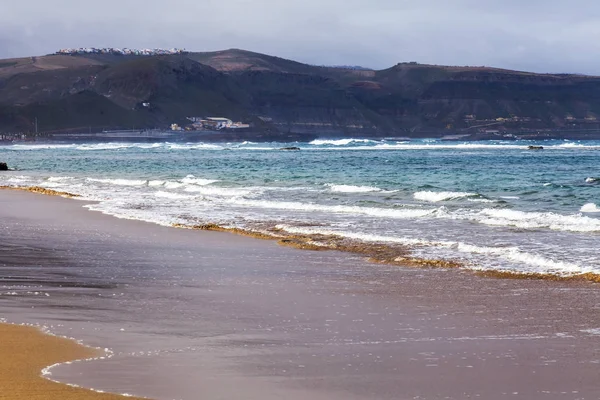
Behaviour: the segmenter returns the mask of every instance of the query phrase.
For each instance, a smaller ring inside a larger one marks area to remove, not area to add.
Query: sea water
[[[334,234],[361,242],[405,245],[416,258],[459,260],[467,269],[504,271],[568,276],[585,273],[600,273],[600,141],[566,141],[448,142],[437,140],[417,140],[411,141],[342,139],[338,140],[317,140],[307,143],[76,143],[18,144],[0,147],[0,159],[18,170],[0,174],[0,185],[19,186],[37,186],[82,195],[81,199],[95,201],[87,208],[122,218],[142,220],[164,225],[183,224],[187,225],[212,224],[263,232],[275,229],[293,234]],[[528,145],[542,145],[544,150],[528,151]],[[283,151],[281,147],[299,147],[300,151]]]

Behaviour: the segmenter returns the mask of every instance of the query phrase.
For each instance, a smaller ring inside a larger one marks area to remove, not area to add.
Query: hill
[[[562,74],[539,74],[485,67],[444,66],[403,63],[379,71],[353,67],[321,67],[238,49],[217,52],[165,54],[157,55],[82,53],[0,60],[0,131],[32,131],[36,116],[40,122],[40,129],[46,131],[99,128],[166,127],[173,123],[186,123],[189,116],[220,116],[252,123],[252,131],[274,137],[280,134],[339,136],[437,136],[448,134],[482,136],[539,132],[553,137],[567,131],[585,137],[587,132],[600,130],[600,77]]]

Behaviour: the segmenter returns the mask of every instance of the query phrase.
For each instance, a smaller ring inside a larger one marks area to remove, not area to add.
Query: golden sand
[[[124,400],[123,396],[93,392],[82,388],[76,388],[53,382],[41,377],[41,370],[48,366],[53,364],[98,356],[98,351],[80,345],[68,339],[47,335],[35,328],[5,324],[0,324],[0,400]]]

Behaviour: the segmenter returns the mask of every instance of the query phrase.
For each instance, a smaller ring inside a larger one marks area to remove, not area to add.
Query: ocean
[[[409,141],[342,139],[338,140],[317,140],[307,143],[75,143],[16,144],[0,147],[0,159],[18,170],[0,174],[0,186],[37,186],[81,195],[81,199],[95,202],[84,207],[120,218],[141,220],[163,225],[197,225],[210,224],[259,232],[311,235],[334,235],[367,244],[403,245],[417,258],[452,260],[469,270],[543,274],[551,276],[571,276],[588,273],[600,274],[600,258],[597,254],[600,243],[600,141],[560,141],[448,142],[437,140],[413,140]],[[529,145],[541,145],[545,150],[527,150]],[[283,151],[281,147],[299,147],[300,151]]]

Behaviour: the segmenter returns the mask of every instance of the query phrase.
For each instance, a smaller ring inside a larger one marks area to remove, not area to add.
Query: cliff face
[[[345,68],[318,67],[237,49],[213,53],[191,53],[163,56],[59,55],[0,61],[0,130],[32,131],[36,117],[41,121],[40,130],[58,130],[98,128],[165,127],[174,122],[184,124],[186,116],[221,116],[252,123],[254,131],[274,137],[278,134],[310,134],[365,136],[413,136],[450,133],[473,133],[487,130],[574,129],[600,129],[596,120],[600,117],[600,78],[571,75],[538,74],[481,67],[446,67],[405,63],[380,71]]]

